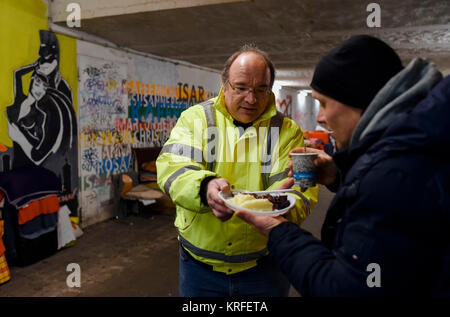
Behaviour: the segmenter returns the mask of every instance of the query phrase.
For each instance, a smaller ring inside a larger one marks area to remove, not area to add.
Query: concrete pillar
[[[297,101],[294,105],[292,116],[293,120],[304,130],[312,131],[316,130],[317,123],[316,118],[319,109],[319,105],[317,101],[312,97],[311,92],[302,90],[295,97]]]
[[[316,121],[316,117],[318,113],[317,105],[317,101],[313,98],[310,92],[308,92],[305,97],[305,122],[309,131],[312,131],[316,129],[317,122]]]

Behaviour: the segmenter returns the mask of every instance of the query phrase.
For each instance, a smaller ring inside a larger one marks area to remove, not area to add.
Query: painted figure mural
[[[14,71],[14,103],[6,108],[6,113],[9,135],[13,142],[12,156],[10,164],[12,168],[32,164],[44,167],[52,171],[61,178],[62,187],[61,204],[67,204],[73,217],[77,214],[77,186],[78,182],[77,169],[77,124],[73,101],[71,88],[61,75],[60,70],[60,50],[58,40],[54,33],[46,30],[39,30],[40,39],[39,58],[33,63],[22,67]],[[23,91],[23,77],[31,72],[31,80],[27,95]],[[3,170],[8,169],[8,162],[3,162]]]

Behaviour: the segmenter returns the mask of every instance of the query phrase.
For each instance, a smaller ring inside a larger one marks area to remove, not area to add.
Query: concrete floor
[[[173,225],[174,217],[157,213],[145,213],[138,216],[130,216],[122,220],[113,219],[93,225],[85,229],[83,235],[76,242],[75,246],[59,251],[54,255],[27,267],[11,267],[11,280],[7,283],[0,286],[0,296],[19,297],[74,297],[78,296],[89,297],[155,297],[165,297],[178,296],[178,244],[176,231]],[[320,239],[320,230],[326,210],[333,196],[324,186],[319,188],[319,202],[314,211],[302,226]],[[70,263],[78,263],[81,270],[81,287],[70,288],[66,285],[66,280],[71,272],[65,271]],[[290,296],[294,297],[300,295],[292,288]]]

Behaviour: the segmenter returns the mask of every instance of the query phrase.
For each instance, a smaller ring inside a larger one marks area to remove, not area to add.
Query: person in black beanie
[[[366,35],[359,35],[350,38],[322,58],[316,67],[311,84],[311,88],[322,94],[337,100],[347,105],[357,108],[366,109],[380,89],[395,75],[403,69],[402,63],[398,55],[392,48],[382,41],[377,38]]]
[[[337,107],[333,107],[334,103],[326,101],[334,100],[347,106],[338,108],[340,114],[329,120],[328,126],[333,132],[332,136],[335,137],[337,149],[346,147],[355,126],[364,111],[369,105],[375,96],[388,81],[404,68],[399,57],[392,48],[382,41],[374,37],[366,35],[359,35],[350,38],[322,58],[316,68],[310,85],[313,90],[313,97],[323,104],[332,104],[327,108],[323,106],[317,118],[319,123],[327,124],[323,117],[324,112],[334,111]],[[347,121],[342,124],[341,120]]]
[[[317,181],[336,192],[323,224],[320,241],[298,226],[281,217],[276,218],[239,211],[237,215],[269,237],[268,248],[279,266],[299,293],[304,296],[450,296],[450,237],[448,230],[450,223],[450,152],[450,75],[444,78],[432,63],[417,57],[404,67],[395,51],[382,41],[372,36],[358,35],[345,41],[322,58],[316,67],[311,84],[313,95],[320,103],[320,110],[316,120],[332,131],[338,150],[332,157],[317,149],[296,149],[292,152],[314,152],[319,154],[315,162],[317,169]]]

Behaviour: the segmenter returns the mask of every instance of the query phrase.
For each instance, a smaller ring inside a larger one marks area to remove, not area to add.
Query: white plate
[[[275,216],[281,215],[286,213],[292,208],[293,208],[296,202],[296,198],[289,195],[284,194],[284,192],[275,190],[273,191],[255,191],[253,192],[241,190],[236,190],[231,192],[235,195],[239,193],[266,194],[270,194],[274,196],[286,195],[288,200],[291,204],[287,207],[279,210],[267,211],[263,211],[247,209],[233,204],[228,199],[224,197],[223,193],[220,191],[218,194],[219,196],[225,203],[229,208],[235,211],[241,210],[249,212],[256,214],[264,215]]]

